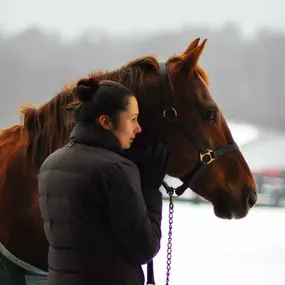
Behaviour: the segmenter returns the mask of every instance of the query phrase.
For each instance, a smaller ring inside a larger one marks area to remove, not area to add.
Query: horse
[[[88,74],[87,78],[93,77],[112,80],[121,83],[133,91],[139,103],[140,115],[139,121],[146,136],[151,139],[160,141],[166,145],[170,153],[167,175],[181,179],[182,184],[180,194],[188,188],[212,203],[215,216],[224,219],[244,219],[257,200],[256,186],[251,172],[233,137],[221,110],[210,94],[210,79],[205,70],[198,64],[207,42],[206,38],[202,43],[198,37],[191,42],[183,53],[169,57],[166,62],[160,63],[155,56],[145,56],[134,59],[121,67],[110,71],[98,71]],[[46,272],[48,267],[47,262],[48,246],[38,205],[38,197],[37,174],[40,166],[49,154],[66,144],[74,123],[71,116],[72,112],[69,106],[78,104],[73,91],[77,81],[76,80],[62,88],[57,95],[38,107],[23,104],[21,111],[22,123],[3,130],[0,134],[0,241],[8,253],[25,264],[25,272],[29,271],[26,267],[31,266],[30,272]]]

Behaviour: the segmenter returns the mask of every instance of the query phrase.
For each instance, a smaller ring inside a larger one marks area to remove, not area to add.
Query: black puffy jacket
[[[74,127],[70,137],[72,143],[61,148],[50,155],[41,166],[38,179],[39,183],[39,203],[44,223],[44,228],[49,244],[48,262],[49,266],[48,285],[115,285],[144,285],[144,278],[141,265],[146,263],[156,255],[160,247],[161,231],[162,195],[158,190],[154,190],[147,195],[142,193],[139,172],[136,165],[124,157],[123,152],[117,139],[111,133],[100,128],[80,123]]]

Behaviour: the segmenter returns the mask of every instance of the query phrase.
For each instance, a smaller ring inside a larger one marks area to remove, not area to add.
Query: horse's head
[[[191,43],[185,52],[178,56],[170,58],[165,64],[159,65],[154,57],[143,57],[130,62],[126,65],[114,71],[106,72],[97,71],[88,76],[117,81],[125,85],[137,95],[140,111],[140,121],[144,133],[151,138],[161,140],[168,148],[170,152],[170,160],[167,173],[172,176],[179,178],[184,182],[184,188],[189,186],[195,192],[213,203],[216,215],[223,218],[241,218],[246,216],[250,207],[256,203],[256,187],[251,173],[244,158],[234,142],[233,138],[221,111],[210,95],[208,88],[208,78],[205,72],[197,64],[205,46],[205,41],[199,45],[199,38]],[[24,115],[24,130],[28,137],[27,146],[28,157],[36,161],[38,167],[49,154],[66,143],[73,125],[72,121],[65,109],[70,104],[75,106],[73,90],[76,84],[70,84],[48,102],[37,109],[27,108],[22,111]]]
[[[242,218],[246,216],[249,210],[257,201],[256,188],[252,174],[242,154],[235,143],[224,117],[221,111],[209,93],[207,75],[198,65],[198,61],[203,51],[206,41],[199,45],[199,38],[191,43],[185,52],[179,56],[172,57],[165,63],[157,67],[156,72],[146,75],[143,91],[139,91],[139,97],[142,128],[148,135],[165,143],[170,152],[170,159],[167,174],[181,179],[185,183],[182,188],[182,192],[189,186],[192,190],[212,203],[217,216],[223,218]],[[159,95],[157,99],[154,98],[154,92]]]

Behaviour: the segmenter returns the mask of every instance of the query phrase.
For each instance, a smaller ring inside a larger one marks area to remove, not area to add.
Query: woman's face
[[[138,105],[136,98],[133,96],[129,98],[129,103],[127,106],[127,110],[119,113],[118,118],[118,122],[117,127],[113,132],[116,137],[119,141],[120,142],[123,149],[127,149],[131,147],[131,144],[135,138],[137,134],[141,132],[142,131],[138,121],[139,110]]]

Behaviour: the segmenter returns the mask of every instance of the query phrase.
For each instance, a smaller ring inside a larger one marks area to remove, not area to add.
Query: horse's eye
[[[211,123],[215,123],[217,118],[217,112],[212,110],[210,111],[206,111],[204,114],[205,119],[211,122]]]

